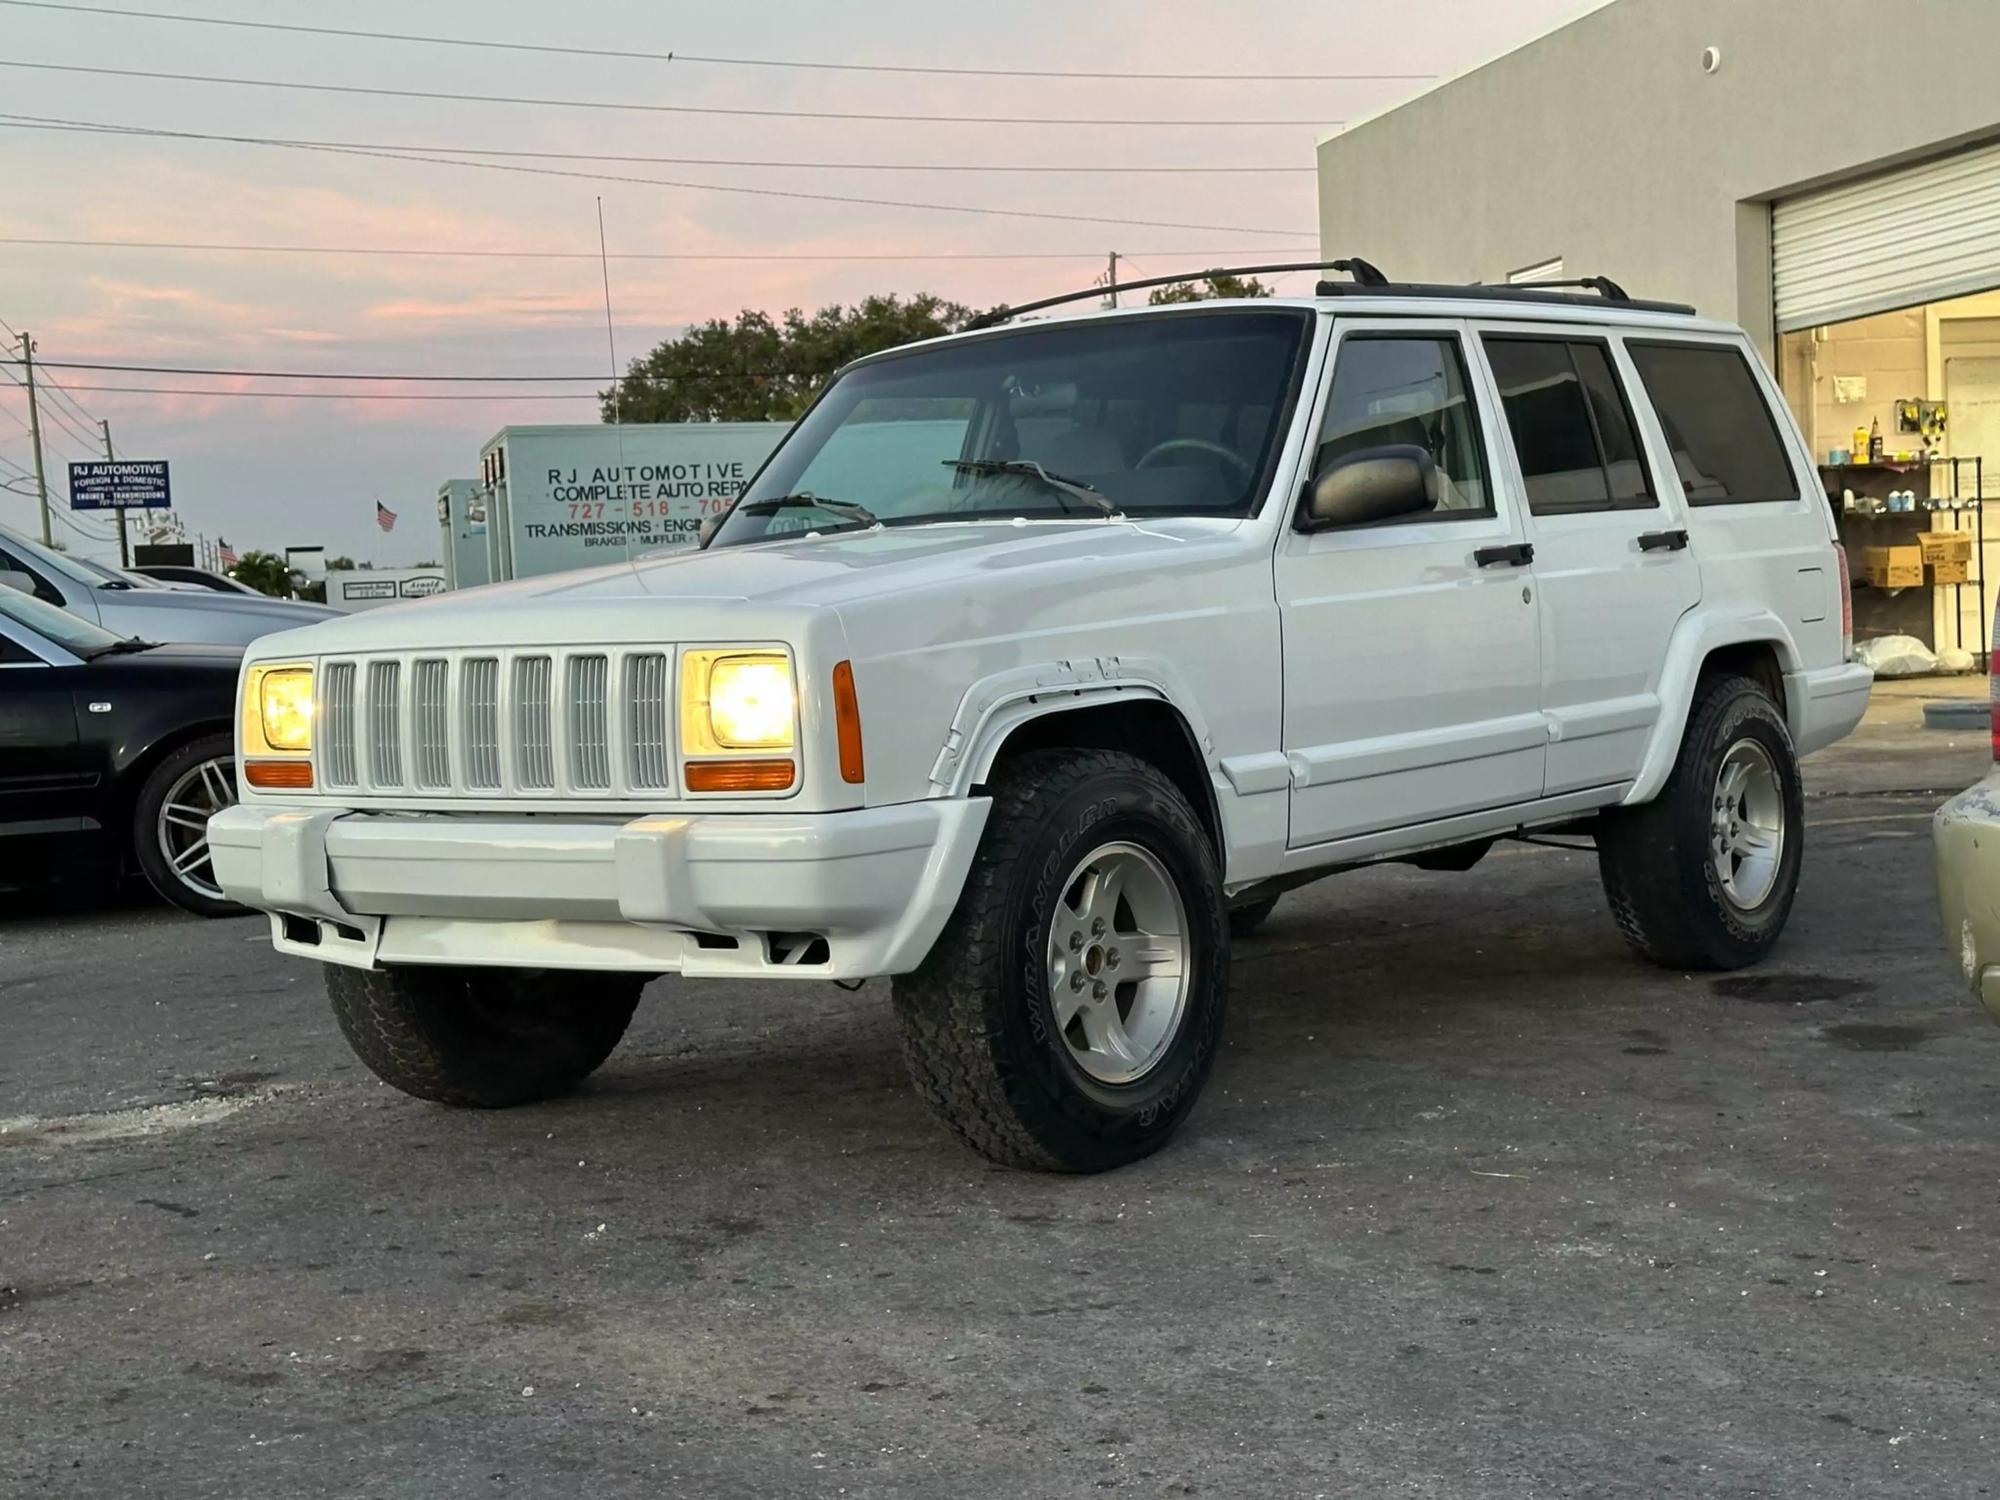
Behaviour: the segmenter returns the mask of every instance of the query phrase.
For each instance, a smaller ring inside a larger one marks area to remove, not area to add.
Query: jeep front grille
[[[317,754],[321,785],[329,791],[420,794],[426,797],[628,797],[673,791],[675,779],[674,648],[570,650],[547,648],[474,652],[427,651],[328,659],[322,662]]]

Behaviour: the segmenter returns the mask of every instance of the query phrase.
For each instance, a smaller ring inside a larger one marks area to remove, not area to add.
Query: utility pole
[[[1108,307],[1115,309],[1118,305],[1118,287],[1117,278],[1119,253],[1114,250],[1109,252],[1107,277],[1108,299]]]
[[[39,507],[42,543],[45,547],[53,545],[39,416],[32,357],[34,347],[29,333],[23,332],[20,336],[30,419],[30,429]]]
[[[116,526],[120,557],[120,566],[130,568],[126,510],[122,505],[116,509]],[[107,420],[100,419],[106,462],[114,461],[114,453]]]

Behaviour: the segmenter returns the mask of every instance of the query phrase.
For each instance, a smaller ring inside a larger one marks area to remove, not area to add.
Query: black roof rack
[[[1315,288],[1316,295],[1324,297],[1360,295],[1406,297],[1427,297],[1603,308],[1608,303],[1623,309],[1693,316],[1698,310],[1689,304],[1631,298],[1620,284],[1607,277],[1596,276],[1574,279],[1498,285],[1473,284],[1389,283],[1377,287],[1321,280]],[[1579,288],[1594,295],[1580,295],[1565,288]]]
[[[1013,306],[1002,306],[973,318],[964,326],[967,332],[995,326],[1019,315],[1105,294],[1152,288],[1225,275],[1243,276],[1312,270],[1342,272],[1354,277],[1353,290],[1372,290],[1388,286],[1387,278],[1369,262],[1353,257],[1327,261],[1207,268],[1173,275],[1099,285]],[[1336,283],[1319,282],[1321,290]]]
[[[1315,270],[1345,273],[1351,281],[1319,280],[1314,291],[1317,296],[1388,296],[1490,300],[1602,308],[1608,302],[1626,309],[1691,316],[1697,312],[1693,305],[1631,298],[1617,281],[1601,276],[1498,285],[1469,284],[1393,283],[1375,265],[1356,256],[1327,261],[1207,268],[1170,275],[1089,287],[1012,306],[999,306],[972,319],[965,326],[965,332],[989,328],[1023,314],[1115,292],[1141,290],[1226,275],[1245,276]],[[1576,288],[1593,295],[1581,295],[1566,288]]]

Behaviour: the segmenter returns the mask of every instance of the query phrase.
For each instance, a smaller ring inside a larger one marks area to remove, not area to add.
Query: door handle
[[[1525,566],[1532,561],[1534,553],[1533,544],[1523,543],[1478,548],[1473,554],[1473,560],[1478,567],[1483,568],[1498,564],[1513,566]]]
[[[1689,544],[1689,533],[1684,529],[1642,533],[1637,539],[1641,551],[1667,550],[1672,551],[1684,550]]]

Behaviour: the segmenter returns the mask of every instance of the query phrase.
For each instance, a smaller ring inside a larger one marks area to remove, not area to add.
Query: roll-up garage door
[[[1778,201],[1772,211],[1775,316],[1780,330],[1792,331],[2000,286],[2000,143]]]

